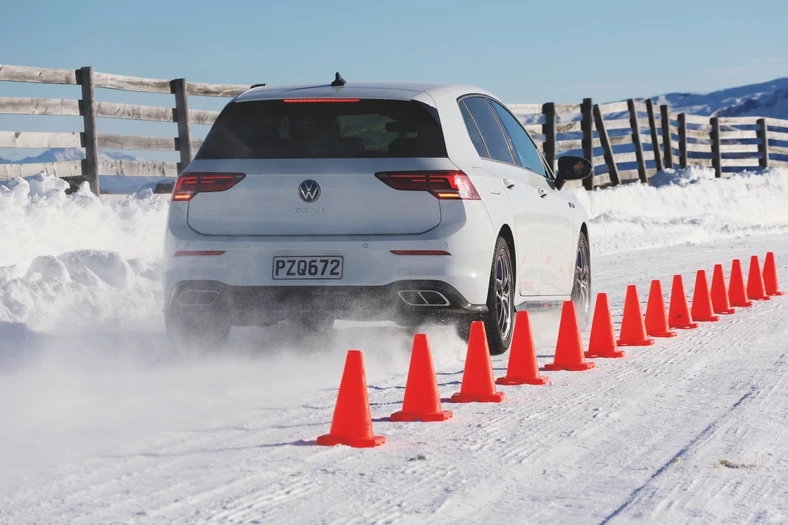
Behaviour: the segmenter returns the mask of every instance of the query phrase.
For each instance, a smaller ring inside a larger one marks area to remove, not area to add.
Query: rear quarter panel
[[[495,241],[498,233],[504,226],[508,226],[514,232],[514,220],[513,213],[506,196],[502,191],[502,184],[499,178],[488,170],[480,158],[468,134],[457,100],[461,97],[471,93],[467,91],[456,90],[434,97],[434,101],[439,112],[448,154],[451,161],[460,169],[470,177],[480,196],[485,206],[486,212],[493,226],[493,233],[492,238],[483,240],[490,247],[489,264],[491,265]],[[490,94],[480,90],[477,94]]]

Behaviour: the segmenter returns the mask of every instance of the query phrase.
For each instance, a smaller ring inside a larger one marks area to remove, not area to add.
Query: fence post
[[[660,106],[661,118],[661,123],[663,138],[663,147],[665,158],[665,168],[674,168],[672,152],[672,141],[670,127],[670,113],[668,105],[664,104]]]
[[[178,148],[180,156],[180,162],[178,168],[179,173],[183,171],[191,162],[193,154],[191,140],[187,85],[186,79],[181,78],[171,81],[171,90],[173,94],[174,92],[176,105],[175,109],[178,128]]]
[[[760,167],[765,169],[769,167],[769,158],[768,135],[768,128],[765,117],[757,120],[758,127],[759,151],[761,156],[760,161]]]
[[[594,119],[596,127],[604,153],[605,160],[608,167],[609,176],[611,184],[616,185],[620,185],[620,180],[612,149],[598,103],[593,106]]]
[[[87,67],[82,67],[79,71],[79,79],[82,89],[81,111],[83,116],[84,127],[83,142],[85,149],[85,159],[83,162],[83,174],[86,178],[89,184],[91,192],[97,196],[100,194],[98,154],[98,146],[96,124],[96,110],[94,76],[94,71],[92,66]]]
[[[687,168],[688,163],[687,148],[687,133],[686,114],[681,112],[678,116],[679,128],[679,140],[680,162],[680,166],[682,169]]]
[[[657,171],[662,171],[663,169],[662,157],[660,153],[659,142],[659,135],[657,131],[653,102],[649,97],[646,101],[652,144],[653,152]]]
[[[545,103],[543,106],[543,113],[545,118],[545,122],[543,125],[543,132],[545,136],[544,149],[545,159],[553,171],[555,170],[556,148],[556,112],[554,103]]]
[[[634,99],[629,99],[627,103],[630,115],[630,122],[632,130],[632,137],[635,149],[637,159],[639,178],[642,183],[648,183],[648,180],[640,135],[638,119]]]
[[[715,172],[715,178],[722,178],[722,157],[720,145],[721,145],[719,120],[718,117],[712,117],[710,121],[712,129],[711,132],[713,165]]]
[[[583,135],[582,144],[584,157],[593,164],[593,103],[591,98],[585,98],[582,103],[581,109],[582,115],[582,127]],[[583,180],[583,185],[586,190],[592,190],[594,186],[594,178],[593,175]]]

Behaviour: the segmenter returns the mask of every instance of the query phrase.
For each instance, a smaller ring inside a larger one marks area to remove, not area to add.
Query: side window
[[[491,159],[511,164],[515,163],[514,162],[505,138],[495,116],[486,100],[480,97],[471,97],[463,99],[477,126],[487,148]]]
[[[463,101],[459,101],[459,105],[467,130],[475,148],[480,157],[485,158],[489,158],[489,154],[477,127]]]
[[[511,141],[512,148],[516,155],[517,164],[543,176],[547,176],[540,156],[533,142],[518,121],[509,111],[496,101],[491,100],[490,102],[498,115]]]

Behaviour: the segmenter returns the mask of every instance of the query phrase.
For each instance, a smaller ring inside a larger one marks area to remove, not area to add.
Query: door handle
[[[539,197],[544,198],[547,196],[547,191],[542,188],[538,188]]]
[[[504,185],[507,189],[515,186],[515,181],[511,179],[507,178],[502,178],[502,181]]]

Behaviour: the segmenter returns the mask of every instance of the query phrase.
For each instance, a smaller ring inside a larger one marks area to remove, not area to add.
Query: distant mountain
[[[708,93],[671,93],[651,98],[657,104],[669,104],[672,111],[707,116],[731,117],[748,116],[758,116],[784,119],[788,120],[788,78],[781,78],[772,81],[724,89]]]
[[[15,164],[38,163],[49,163],[65,161],[81,160],[85,158],[85,154],[81,149],[73,148],[51,148],[36,156],[23,158],[18,160],[13,160],[5,159],[0,157],[0,164]],[[137,160],[136,157],[122,153],[110,152],[99,152],[99,158],[118,160]]]

